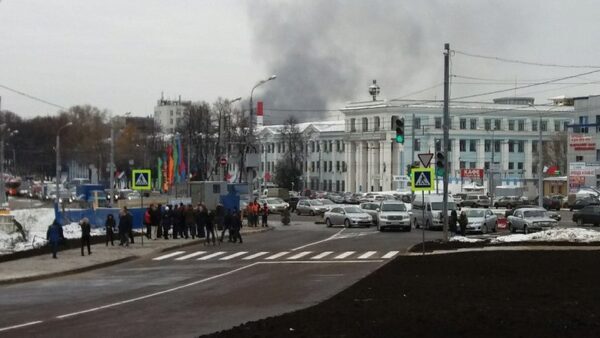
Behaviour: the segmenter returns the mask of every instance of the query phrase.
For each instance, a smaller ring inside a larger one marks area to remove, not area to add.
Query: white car
[[[259,199],[258,202],[262,208],[265,202],[266,203],[269,211],[269,213],[280,213],[284,210],[289,208],[289,204],[281,199],[279,198],[267,198],[263,199]]]
[[[378,208],[377,219],[377,229],[380,231],[384,231],[385,229],[396,228],[406,231],[411,231],[411,225],[410,216],[405,204],[404,202],[393,200],[383,200]]]
[[[559,222],[549,217],[546,210],[538,208],[522,208],[514,211],[513,215],[508,216],[508,224],[510,231],[514,233],[518,230],[523,231],[526,235],[529,231],[549,229],[557,226]]]
[[[471,209],[465,210],[468,222],[466,229],[467,232],[480,232],[484,234],[489,231],[496,232],[497,228],[497,217],[490,209],[484,208]]]
[[[328,228],[334,225],[342,225],[347,228],[354,226],[363,226],[370,227],[373,223],[372,217],[357,206],[340,206],[332,208],[330,211],[324,213],[325,222]]]

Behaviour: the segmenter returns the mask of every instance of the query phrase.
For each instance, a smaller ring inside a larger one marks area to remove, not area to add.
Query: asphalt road
[[[198,245],[86,273],[39,281],[0,287],[0,302],[2,309],[0,320],[0,337],[44,336],[69,337],[143,336],[152,337],[178,336],[187,337],[227,329],[245,322],[276,315],[310,306],[330,297],[382,266],[401,251],[421,240],[422,231],[378,233],[375,228],[329,228],[316,224],[312,222],[293,222],[291,226],[276,226],[275,230],[246,237],[243,244],[224,243],[216,247]],[[440,232],[425,232],[428,240],[442,237]]]

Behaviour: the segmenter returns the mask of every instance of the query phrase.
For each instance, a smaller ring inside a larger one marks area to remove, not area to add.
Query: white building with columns
[[[426,101],[378,100],[350,103],[341,109],[343,120],[302,123],[298,125],[307,140],[303,149],[306,158],[303,170],[303,188],[314,190],[363,192],[395,190],[401,188],[400,183],[394,181],[394,176],[406,175],[407,166],[418,160],[418,153],[435,153],[442,150],[443,130],[443,107],[440,101]],[[491,103],[465,102],[451,102],[449,110],[451,118],[448,165],[450,184],[455,186],[467,182],[460,179],[460,168],[483,169],[485,174],[480,183],[486,186],[491,172],[490,168],[495,167],[494,185],[521,185],[528,180],[534,181],[537,177],[539,146],[539,132],[541,128],[543,143],[568,130],[567,125],[573,122],[573,107],[554,104],[534,106],[532,98],[500,98]],[[274,167],[285,151],[283,144],[279,139],[279,131],[282,126],[264,126],[258,132],[258,138],[261,145],[261,163],[257,177],[260,181],[274,172]],[[393,141],[395,134],[394,122],[398,117],[405,120],[405,142],[402,146]],[[543,165],[553,165],[544,160]]]

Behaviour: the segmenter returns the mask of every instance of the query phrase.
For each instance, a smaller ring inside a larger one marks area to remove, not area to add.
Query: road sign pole
[[[422,254],[425,255],[425,228],[424,224],[421,225],[422,231]],[[426,207],[424,201],[424,191],[420,191],[422,192],[422,219],[425,220],[425,211]]]
[[[142,232],[141,239],[141,243],[143,247],[144,243],[144,219],[145,211],[142,215],[142,219],[141,234]],[[143,192],[140,194],[141,198],[141,208],[143,212]],[[132,234],[133,236],[133,231]]]

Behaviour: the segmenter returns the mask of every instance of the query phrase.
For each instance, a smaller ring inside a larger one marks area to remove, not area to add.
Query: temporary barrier
[[[93,228],[100,228],[104,226],[108,214],[112,214],[118,227],[119,219],[119,213],[120,209],[116,208],[91,208],[87,209],[68,209],[64,211],[58,211],[58,218],[62,225],[78,221],[85,217],[89,219],[90,223]],[[143,216],[146,208],[128,208],[129,213],[131,213],[133,217],[133,229],[141,228],[143,223]]]

